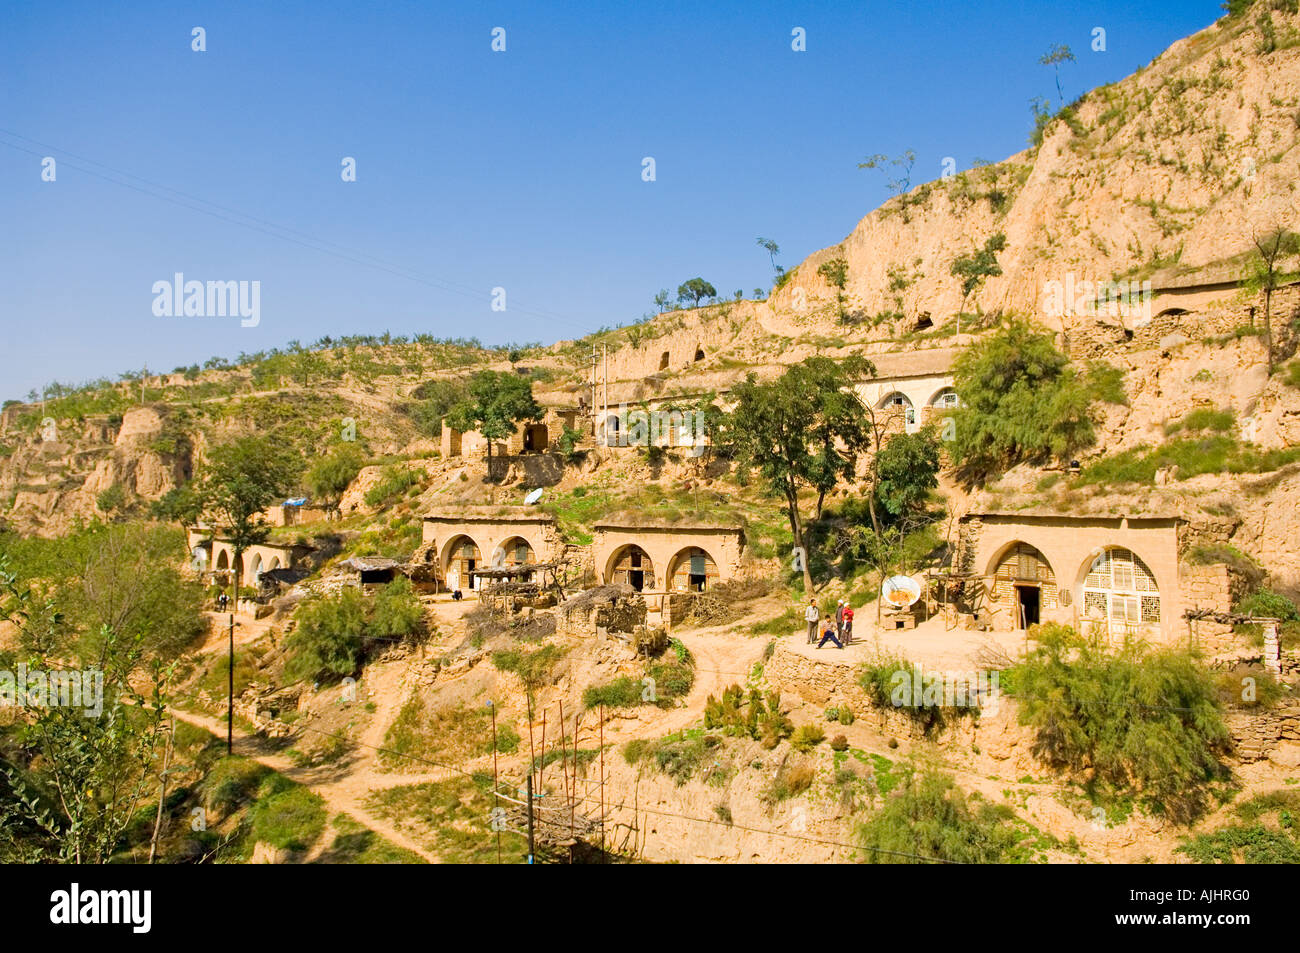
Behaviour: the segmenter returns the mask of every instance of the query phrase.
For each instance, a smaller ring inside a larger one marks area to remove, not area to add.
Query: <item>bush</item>
[[[1283,622],[1300,621],[1300,611],[1290,599],[1269,589],[1261,589],[1239,601],[1234,608],[1236,612],[1245,615],[1276,618]]]
[[[379,589],[374,599],[372,615],[365,634],[375,637],[393,638],[416,642],[427,633],[423,606],[410,581],[406,576],[398,574],[391,582]]]
[[[602,686],[590,686],[583,692],[583,703],[585,708],[590,710],[601,706],[612,707],[634,707],[643,704],[643,687],[640,681],[626,676],[622,676]]]
[[[364,594],[356,587],[345,587],[335,595],[315,597],[304,602],[295,613],[297,627],[286,643],[285,676],[291,680],[312,680],[333,676],[341,677],[354,674],[362,658],[362,640],[366,627],[366,604]]]
[[[419,484],[419,476],[413,471],[401,466],[391,465],[383,469],[380,479],[365,493],[364,500],[368,506],[379,507],[407,492],[410,488]]]
[[[919,775],[912,766],[903,766],[902,782],[887,799],[882,809],[858,829],[858,841],[868,864],[888,863],[909,864],[937,861],[980,864],[1005,862],[1019,858],[1015,849],[1025,835],[1014,824],[1014,815],[1009,807],[978,801],[973,806],[951,777],[932,770]]]
[[[360,448],[349,442],[338,447],[328,455],[318,459],[306,473],[305,482],[307,488],[313,497],[330,501],[337,500],[347,489],[359,473],[365,461]]]
[[[810,788],[815,779],[816,773],[812,765],[805,761],[784,763],[778,770],[773,782],[763,796],[768,803],[775,803],[798,796]]]
[[[825,731],[818,725],[806,725],[798,728],[794,731],[790,739],[792,747],[801,752],[806,753],[825,740]]]
[[[1214,678],[1183,650],[1149,648],[1139,643],[1114,650],[1063,625],[1039,625],[1031,636],[1037,643],[1025,661],[1007,672],[1015,696],[1021,700],[1020,722],[1036,727],[1035,754],[1058,769],[1080,773],[1093,799],[1109,800],[1121,796],[1138,796],[1153,813],[1165,813],[1179,821],[1190,821],[1206,809],[1208,785],[1226,774],[1218,755],[1231,741],[1222,719]]]
[[[560,645],[549,644],[529,653],[517,648],[496,652],[492,656],[493,665],[499,670],[515,673],[522,679],[527,689],[534,691],[553,681],[553,672],[557,664],[565,655],[567,650]]]
[[[830,746],[833,751],[840,752],[846,751],[849,747],[849,743],[846,736],[842,734],[838,734],[830,740]]]

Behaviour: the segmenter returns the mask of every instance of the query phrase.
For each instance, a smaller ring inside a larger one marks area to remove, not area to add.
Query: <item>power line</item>
[[[444,279],[428,277],[411,269],[394,265],[375,256],[284,226],[112,167],[94,160],[1,128],[0,133],[61,153],[148,185],[149,190],[64,160],[61,162],[80,172],[174,205],[350,262],[375,269],[443,291],[479,300],[487,297],[482,291]],[[587,332],[587,327],[552,311],[514,307],[513,311],[530,316],[548,319]],[[2,144],[12,149],[43,158],[42,154],[11,142],[0,140]],[[195,205],[180,201],[149,189],[163,190],[201,204]],[[249,220],[243,221],[220,214],[214,209]],[[306,241],[291,236],[302,236]]]

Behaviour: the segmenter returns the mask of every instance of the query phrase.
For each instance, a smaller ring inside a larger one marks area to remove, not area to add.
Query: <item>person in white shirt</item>
[[[810,644],[817,640],[818,630],[818,623],[820,619],[820,614],[814,598],[810,598],[809,603],[804,616],[807,623],[807,639]]]

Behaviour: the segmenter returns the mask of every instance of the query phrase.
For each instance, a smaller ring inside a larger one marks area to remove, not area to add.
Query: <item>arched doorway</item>
[[[878,405],[878,409],[885,412],[887,420],[897,418],[902,422],[905,430],[911,431],[917,424],[916,409],[910,398],[901,392],[895,391],[882,398]]]
[[[219,572],[228,572],[230,567],[229,556],[228,551],[224,548],[220,548],[215,564],[215,570]]]
[[[671,589],[675,591],[690,591],[703,592],[712,588],[720,580],[716,563],[706,551],[699,547],[689,547],[676,555],[673,560],[669,574]]]
[[[702,347],[697,347],[694,357],[694,362],[698,362],[703,361],[705,357],[705,353]]]
[[[452,590],[471,588],[477,589],[479,585],[477,577],[472,576],[473,571],[482,567],[482,556],[479,548],[472,538],[465,535],[460,535],[453,538],[448,545],[444,577],[448,588]]]
[[[991,572],[993,579],[989,601],[1008,608],[1013,629],[1024,629],[1042,621],[1044,610],[1057,608],[1059,601],[1059,593],[1055,574],[1047,560],[1038,549],[1026,543],[1017,541],[1008,545],[995,560]]]
[[[254,553],[250,565],[250,569],[249,584],[256,585],[260,583],[260,577],[263,570],[262,556],[258,553]]]
[[[649,556],[639,545],[629,544],[616,551],[610,562],[610,568],[606,578],[612,584],[626,584],[638,591],[654,590],[655,586],[654,568]]]
[[[1085,629],[1111,638],[1128,637],[1159,629],[1161,622],[1161,597],[1154,575],[1144,561],[1130,550],[1122,547],[1108,547],[1095,557],[1090,564],[1083,585],[1083,616]]]
[[[661,356],[659,364],[659,370],[664,370],[669,367],[670,359],[670,351],[664,351]]]

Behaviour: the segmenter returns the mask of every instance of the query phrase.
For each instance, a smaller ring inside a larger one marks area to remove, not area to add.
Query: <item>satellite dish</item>
[[[537,488],[526,495],[523,502],[527,505],[535,504],[542,499],[544,488]]]
[[[883,582],[881,589],[881,594],[887,605],[897,609],[904,609],[910,607],[921,597],[921,586],[911,577],[898,575],[890,577]]]

